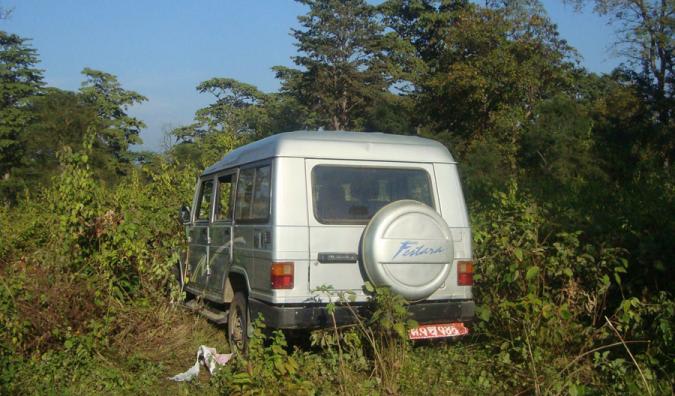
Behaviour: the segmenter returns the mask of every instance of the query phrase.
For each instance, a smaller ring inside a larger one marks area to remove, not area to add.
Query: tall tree
[[[180,163],[194,164],[199,168],[206,166],[221,158],[227,152],[250,139],[259,138],[269,133],[270,119],[266,106],[269,96],[258,90],[255,86],[229,78],[216,77],[205,81],[199,84],[196,89],[201,93],[209,93],[215,98],[215,102],[195,112],[195,123],[174,129],[171,134],[179,144],[172,147],[170,154],[174,157],[180,159]]]
[[[408,61],[404,62],[405,66],[417,67],[415,69],[408,68],[414,84],[416,78],[421,77],[424,70],[428,67],[435,67],[434,63],[445,49],[443,38],[456,22],[456,12],[468,6],[468,0],[386,0],[378,7],[383,16],[383,20],[387,27],[392,29],[401,38],[404,43],[409,43],[412,47],[412,52],[421,62]]]
[[[252,134],[261,135],[268,121],[263,108],[267,99],[267,95],[260,91],[255,86],[229,78],[213,78],[199,84],[196,89],[201,93],[209,93],[215,97],[215,103],[197,111],[195,117],[198,123],[209,132],[217,131],[238,134]]]
[[[391,0],[381,4],[385,20],[400,37],[414,44],[414,55],[424,64],[411,73],[414,88],[412,95],[416,103],[416,122],[420,127],[420,133],[430,135],[452,147],[454,153],[464,160],[469,180],[482,185],[486,192],[518,173],[518,155],[522,148],[522,139],[528,125],[536,120],[538,103],[561,93],[572,95],[573,50],[559,37],[554,25],[536,8],[527,3],[517,4],[482,6],[467,1]]]
[[[362,128],[363,118],[372,106],[377,95],[388,88],[386,63],[384,59],[384,44],[383,27],[377,18],[376,10],[364,0],[296,0],[309,7],[308,13],[298,17],[302,29],[293,29],[292,33],[297,41],[296,45],[301,54],[292,59],[300,67],[299,71],[277,69],[277,75],[281,78],[284,90],[294,92],[299,101],[314,115],[309,118],[318,125],[312,126],[324,126],[337,130]]]
[[[6,196],[15,193],[13,186],[16,181],[12,179],[12,169],[20,165],[22,157],[22,148],[20,144],[20,136],[30,122],[32,116],[29,106],[30,99],[39,94],[43,85],[42,76],[42,71],[36,68],[38,61],[37,51],[27,44],[27,40],[16,35],[0,31],[0,189],[0,195]]]
[[[648,150],[656,152],[664,166],[669,167],[675,154],[675,140],[673,136],[673,110],[675,106],[675,90],[674,57],[675,1],[671,0],[568,0],[580,9],[586,4],[593,4],[595,13],[609,17],[611,23],[617,27],[618,36],[616,44],[621,54],[629,59],[629,65],[638,73],[631,79],[640,89],[655,116],[656,125],[653,126]]]
[[[196,89],[201,93],[210,93],[216,101],[196,111],[194,124],[176,128],[170,134],[179,143],[171,149],[171,154],[185,162],[196,164],[203,167],[220,158],[228,151],[251,140],[261,138],[275,133],[299,129],[304,125],[301,121],[307,119],[305,109],[294,96],[285,91],[269,94],[262,92],[255,86],[231,78],[211,78],[199,84]]]
[[[590,3],[594,4],[594,11],[601,15],[610,17],[610,22],[617,26],[619,36],[616,42],[622,53],[641,69],[642,74],[651,80],[653,84],[653,95],[656,100],[672,99],[675,78],[673,74],[675,41],[673,37],[675,26],[675,3],[671,0],[568,0],[576,5],[579,9],[585,4]],[[660,116],[663,122],[672,115],[672,101],[669,108],[663,107]]]
[[[67,146],[76,151],[80,149],[85,135],[89,127],[99,125],[96,110],[93,106],[83,103],[79,94],[54,88],[45,88],[43,94],[31,101],[32,121],[21,135],[22,157],[22,164],[15,172],[30,190],[34,190],[50,180],[54,173],[59,171],[59,161],[58,154]],[[99,143],[92,152],[90,163],[96,172],[110,167],[111,157]]]
[[[129,150],[130,145],[142,143],[139,132],[146,126],[142,121],[128,114],[129,106],[147,101],[147,98],[137,92],[124,89],[114,75],[102,71],[86,68],[81,73],[86,77],[80,89],[80,95],[85,103],[94,107],[101,123],[97,133],[98,140],[119,163],[115,165],[117,173],[124,173],[124,167],[131,161],[133,156]]]

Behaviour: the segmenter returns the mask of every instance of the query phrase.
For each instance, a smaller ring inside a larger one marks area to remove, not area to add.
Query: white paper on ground
[[[218,354],[215,348],[208,347],[208,346],[203,345],[199,347],[197,354],[197,360],[191,368],[184,372],[169,378],[171,380],[179,382],[184,381],[189,381],[196,377],[199,373],[201,364],[207,367],[210,374],[214,374],[220,366],[225,365],[231,358],[233,354]]]

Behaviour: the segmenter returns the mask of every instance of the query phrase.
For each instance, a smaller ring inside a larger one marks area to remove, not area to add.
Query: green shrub
[[[385,394],[565,393],[578,394],[671,393],[675,366],[672,356],[675,303],[668,292],[655,290],[632,296],[627,271],[632,256],[625,250],[589,240],[584,233],[554,225],[549,209],[511,184],[508,191],[494,194],[491,201],[473,208],[477,321],[470,325],[473,335],[459,340],[410,343],[406,334],[415,323],[409,320],[405,300],[388,289],[366,286],[369,304],[355,306],[352,294],[327,287],[316,290],[329,299],[329,314],[339,307],[351,310],[355,323],[312,332],[310,348],[290,348],[282,332],[269,332],[257,321],[248,356],[238,356],[211,380],[185,384],[167,384],[165,378],[185,368],[200,342],[224,348],[224,331],[175,307],[181,295],[171,277],[177,251],[184,242],[185,230],[177,220],[177,208],[191,197],[196,169],[159,157],[151,164],[135,167],[114,186],[98,182],[89,170],[88,145],[81,152],[63,151],[60,171],[51,185],[38,196],[26,197],[14,206],[0,208],[0,393],[135,393],[147,394],[168,393]]]
[[[265,335],[265,327],[263,319],[260,317],[255,320],[246,355],[235,355],[230,363],[218,371],[214,379],[219,389],[226,394],[289,394],[310,395],[315,393],[316,387],[300,375],[299,353],[288,354],[287,349],[288,345],[283,333],[277,329],[269,336]]]
[[[627,253],[621,249],[584,243],[581,232],[558,232],[547,220],[547,211],[512,184],[507,192],[496,194],[491,205],[476,211],[474,236],[477,248],[475,296],[478,304],[476,329],[481,341],[490,345],[499,360],[510,364],[508,371],[514,370],[519,374],[502,373],[511,387],[540,393],[590,387],[599,390],[626,391],[638,370],[626,362],[626,352],[616,334],[610,330],[608,317],[613,317],[614,307],[607,304],[610,296],[620,295],[623,275],[628,268]],[[644,342],[644,335],[628,329],[645,329],[643,315],[659,315],[652,336],[661,335],[660,349],[670,345],[668,318],[672,318],[666,303],[653,310],[631,299],[623,301],[617,312],[620,330],[633,341]],[[635,384],[643,390],[648,386],[643,382]],[[663,294],[663,301],[672,301]],[[631,345],[638,352],[642,347]],[[653,355],[664,356],[661,350]]]

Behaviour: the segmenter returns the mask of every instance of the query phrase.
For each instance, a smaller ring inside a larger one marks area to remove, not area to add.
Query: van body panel
[[[436,163],[434,167],[437,180],[443,181],[443,183],[439,183],[437,191],[438,192],[441,211],[440,212],[448,224],[449,228],[458,227],[469,227],[469,222],[468,215],[465,204],[456,164],[446,164]]]
[[[205,288],[207,282],[208,268],[207,270],[208,258],[208,224],[196,224],[190,228],[189,237],[190,238],[189,247],[190,253],[188,257],[188,269],[189,267],[188,277],[189,281],[186,287],[194,294],[201,294]]]
[[[276,226],[273,228],[272,239],[273,249],[272,259],[275,261],[285,261],[308,260],[309,256],[308,248],[309,244],[309,227],[305,226]]]
[[[254,230],[252,225],[235,225],[234,228],[233,245],[234,249],[233,256],[233,265],[237,266],[246,272],[250,288],[251,286],[252,280],[255,276],[255,269],[253,266],[253,232]]]
[[[307,215],[306,187],[305,162],[304,158],[283,158],[276,158],[274,162],[275,176],[273,180],[273,185],[274,193],[272,197],[273,202],[272,206],[277,209],[272,214],[274,226],[278,227],[291,226],[302,226],[307,227],[308,224]],[[306,251],[306,245],[301,248]],[[277,247],[284,250],[283,246]]]
[[[216,298],[220,295],[221,300],[224,293],[226,275],[229,271],[231,263],[230,253],[232,232],[233,228],[231,224],[217,223],[210,225],[209,236],[210,236],[209,253],[209,274],[207,284],[207,290]]]
[[[331,286],[336,290],[360,290],[365,282],[359,265],[350,262],[326,263],[319,262],[318,253],[335,253],[358,254],[358,249],[361,236],[363,232],[364,226],[321,225],[310,227],[310,236],[309,253],[311,260],[309,290],[314,290],[322,286]]]
[[[271,286],[270,279],[272,256],[272,231],[273,227],[270,224],[265,226],[255,226],[253,229],[253,260],[252,265],[254,274],[252,279],[251,286],[252,290],[269,290]]]
[[[465,203],[456,164],[433,164],[436,171],[436,177],[440,180],[445,180],[445,183],[439,183],[438,190],[441,205],[443,209],[443,215],[452,232],[455,252],[455,261],[462,260],[473,260],[471,231],[468,214]],[[459,293],[467,298],[472,298],[471,286],[457,286],[457,276],[452,274],[449,277],[453,284],[453,288]]]
[[[455,259],[459,260],[463,259],[466,260],[470,260],[472,257],[471,244],[471,231],[470,227],[450,227],[453,236]]]

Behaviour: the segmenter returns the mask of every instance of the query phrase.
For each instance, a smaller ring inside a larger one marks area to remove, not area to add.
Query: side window
[[[236,198],[237,200],[235,218],[237,221],[250,222],[258,222],[262,223],[267,222],[269,216],[270,208],[271,167],[268,164],[260,167],[241,170],[238,184]]]
[[[270,203],[270,189],[271,169],[269,165],[256,169],[254,198],[253,199],[253,204],[251,218],[254,219],[262,219],[267,220],[269,215]]]
[[[215,221],[232,221],[233,185],[233,175],[225,175],[218,178],[218,187],[217,204],[215,217]]]
[[[213,189],[213,180],[208,180],[203,182],[202,182],[199,201],[199,205],[197,215],[197,220],[208,220],[210,215],[211,207],[211,200]]]
[[[235,216],[236,220],[243,220],[250,219],[250,212],[252,204],[254,182],[255,172],[255,168],[248,168],[240,171],[236,197],[236,214]]]

